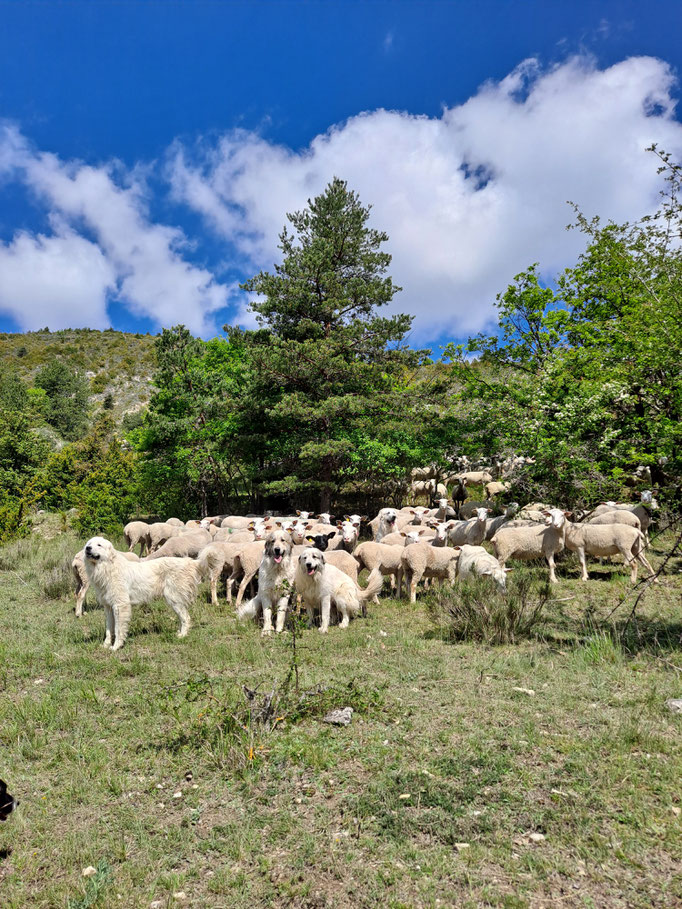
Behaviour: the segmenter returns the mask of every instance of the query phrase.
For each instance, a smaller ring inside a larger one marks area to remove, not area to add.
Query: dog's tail
[[[363,589],[358,584],[358,599],[362,602],[370,599],[379,594],[382,588],[384,579],[380,572],[373,572],[370,573],[367,587]]]
[[[199,575],[201,580],[208,580],[212,569],[218,556],[214,549],[211,548],[211,544],[209,544],[200,552],[195,562]]]

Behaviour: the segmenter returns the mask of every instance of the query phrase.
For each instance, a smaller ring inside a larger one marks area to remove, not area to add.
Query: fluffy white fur
[[[244,619],[251,618],[256,619],[261,611],[263,615],[263,623],[262,636],[271,635],[273,630],[272,617],[273,609],[276,609],[276,631],[279,635],[283,631],[293,587],[296,565],[292,552],[293,548],[290,534],[282,529],[268,533],[258,575],[258,593],[254,598],[240,605],[237,611],[238,618]]]
[[[321,614],[320,633],[327,633],[331,616],[331,609],[333,605],[341,616],[340,628],[348,627],[350,619],[359,613],[363,602],[375,596],[381,589],[383,578],[379,575],[372,579],[363,591],[348,575],[334,566],[326,563],[323,552],[310,547],[300,554],[295,575],[295,585],[305,604],[311,622],[317,609]]]
[[[126,639],[131,617],[131,606],[145,604],[156,598],[163,598],[178,616],[180,623],[178,638],[187,635],[191,624],[188,606],[195,600],[201,579],[200,566],[191,558],[162,558],[149,562],[129,562],[122,553],[117,552],[109,541],[101,537],[93,537],[85,544],[85,568],[88,580],[105,612],[106,630],[103,646],[117,651],[122,647]]]
[[[76,584],[75,594],[76,598],[75,614],[79,619],[83,615],[86,598],[90,583],[85,568],[85,550],[81,549],[74,557],[72,563],[72,569]],[[140,558],[136,553],[130,551],[118,553],[130,562],[139,562]]]

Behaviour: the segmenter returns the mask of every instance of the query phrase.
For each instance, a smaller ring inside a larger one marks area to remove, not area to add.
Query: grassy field
[[[630,589],[622,567],[593,565],[595,580],[581,585],[575,561],[563,560],[544,622],[529,641],[495,647],[450,641],[429,619],[425,607],[386,599],[345,632],[334,627],[325,639],[312,629],[262,641],[255,625],[239,626],[226,606],[212,609],[202,591],[188,639],[176,640],[175,617],[163,603],[136,610],[126,647],[114,656],[100,648],[104,617],[90,596],[86,617],[75,620],[67,567],[79,543],[67,534],[45,543],[34,538],[0,550],[0,769],[22,806],[0,830],[0,906],[27,907],[272,907],[671,907],[682,905],[682,717],[666,710],[665,699],[682,696],[682,563],[675,558],[657,590],[647,590],[623,647],[618,638],[633,600],[606,616]],[[320,721],[330,706],[354,706],[353,722],[345,729]],[[654,564],[673,541],[663,536],[654,543]],[[257,690],[249,705],[242,686]]]

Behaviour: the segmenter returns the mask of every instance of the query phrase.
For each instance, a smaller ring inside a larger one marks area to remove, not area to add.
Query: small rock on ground
[[[91,877],[96,875],[97,871],[95,867],[91,866],[87,866],[87,867],[83,869],[81,873],[83,877]]]
[[[673,713],[682,713],[682,698],[676,699],[670,698],[665,703],[667,708]]]
[[[323,719],[323,722],[336,725],[344,726],[348,726],[351,722],[353,711],[353,707],[345,707],[330,711]]]

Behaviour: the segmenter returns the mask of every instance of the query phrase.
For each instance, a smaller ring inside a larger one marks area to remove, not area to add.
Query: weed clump
[[[539,582],[528,569],[520,569],[513,580],[508,581],[506,592],[502,592],[490,578],[482,577],[472,579],[452,585],[445,585],[430,594],[425,603],[431,620],[446,638],[459,641],[472,641],[493,645],[512,643],[531,634],[541,621],[544,609],[550,598],[550,587],[547,579]]]

